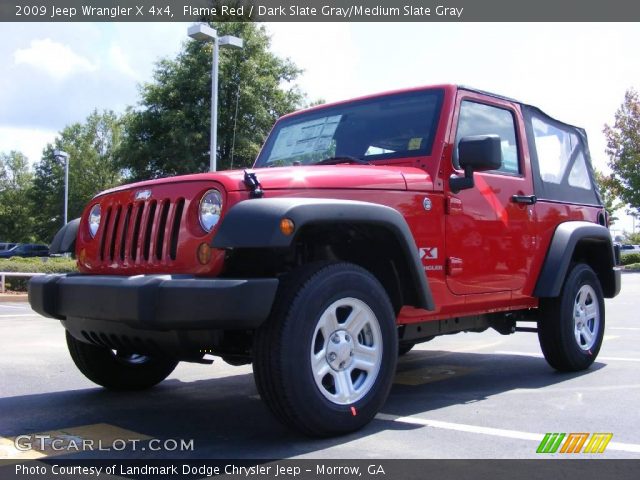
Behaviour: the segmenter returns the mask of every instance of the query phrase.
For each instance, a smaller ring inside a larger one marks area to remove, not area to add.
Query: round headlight
[[[221,193],[217,190],[213,189],[206,192],[202,197],[199,208],[199,218],[200,224],[205,231],[210,232],[217,224],[220,218],[223,205]]]
[[[95,204],[92,208],[89,215],[88,226],[91,237],[94,238],[97,233],[100,224],[101,214],[101,209],[99,204]]]

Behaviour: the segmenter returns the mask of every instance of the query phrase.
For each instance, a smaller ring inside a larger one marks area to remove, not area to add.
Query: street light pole
[[[217,31],[206,24],[196,24],[189,27],[188,32],[189,37],[199,41],[213,40],[212,75],[211,102],[211,119],[210,142],[210,171],[213,172],[217,170],[217,128],[218,106],[218,76],[219,48],[237,48],[239,49],[243,47],[243,40],[237,37],[231,36],[217,37]]]
[[[68,224],[68,207],[69,185],[69,154],[63,151],[59,150],[54,150],[54,156],[57,160],[64,159],[65,171],[65,180],[64,203],[64,225]]]
[[[217,136],[218,114],[218,82],[219,42],[214,38],[213,45],[212,80],[211,105],[210,148],[210,172],[214,172],[217,171]]]

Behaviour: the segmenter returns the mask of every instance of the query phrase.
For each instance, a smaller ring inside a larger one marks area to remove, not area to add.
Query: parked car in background
[[[620,253],[623,255],[631,253],[640,253],[640,245],[623,244],[621,245],[620,246]]]
[[[49,257],[49,248],[47,245],[35,244],[30,244],[26,243],[24,244],[12,244],[15,245],[11,248],[6,250],[0,250],[0,258],[21,257]]]
[[[14,243],[4,242],[0,242],[0,252],[2,252],[13,248],[18,244]]]

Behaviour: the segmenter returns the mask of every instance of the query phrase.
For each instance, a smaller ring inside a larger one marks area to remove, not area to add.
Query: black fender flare
[[[578,243],[585,240],[604,244],[606,251],[611,253],[605,257],[589,258],[594,265],[598,265],[600,268],[595,269],[602,285],[605,297],[610,298],[616,296],[620,289],[619,272],[615,267],[616,263],[612,239],[609,230],[604,226],[584,221],[568,221],[558,225],[555,231],[548,250],[533,293],[534,297],[556,297],[560,295],[561,289],[571,263],[574,252]]]
[[[245,200],[231,207],[224,216],[217,232],[212,241],[211,246],[219,249],[242,248],[288,248],[293,244],[296,234],[306,225],[323,223],[329,225],[339,223],[355,223],[382,226],[392,234],[401,246],[418,302],[417,307],[429,310],[435,310],[435,306],[414,238],[404,218],[397,210],[383,205],[359,201],[328,199],[282,197]],[[295,226],[294,235],[284,235],[280,230],[280,221],[284,218],[292,219]]]
[[[51,242],[49,250],[51,254],[75,253],[75,245],[80,223],[80,218],[77,218],[69,222],[58,231]]]

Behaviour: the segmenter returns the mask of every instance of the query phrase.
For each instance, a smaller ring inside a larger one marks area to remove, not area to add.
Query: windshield
[[[266,167],[313,164],[329,159],[357,159],[370,161],[430,155],[442,103],[443,90],[433,89],[391,95],[352,102],[295,115],[278,122],[266,142],[256,162],[255,167]]]

